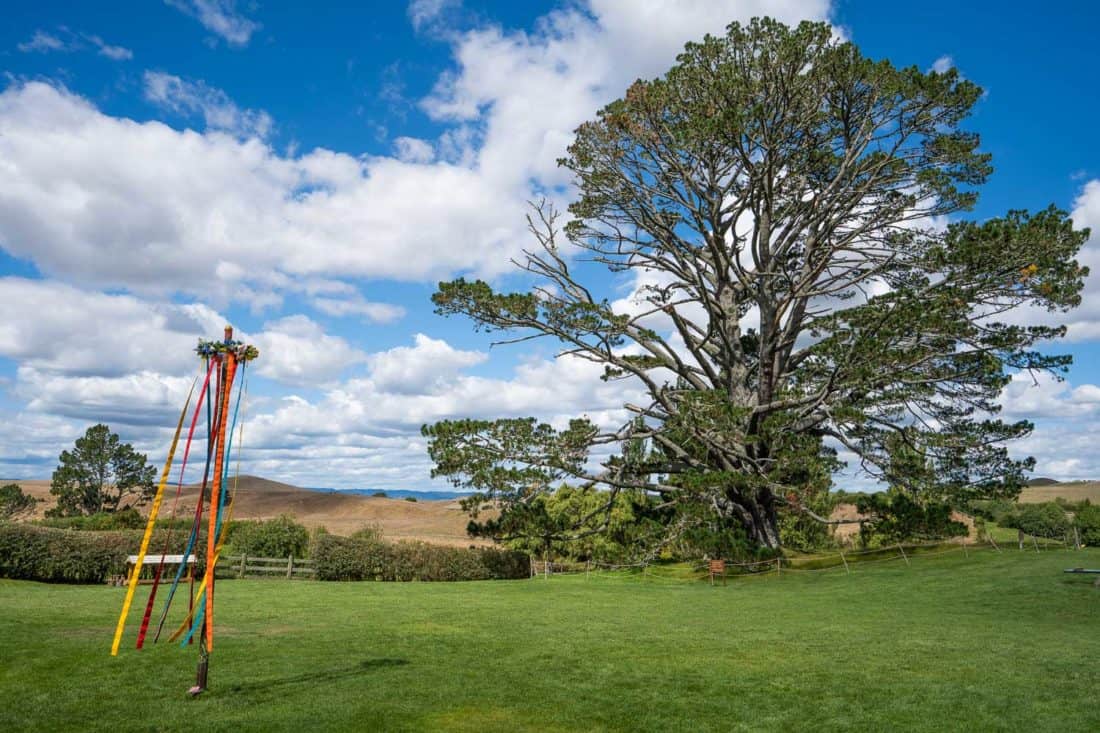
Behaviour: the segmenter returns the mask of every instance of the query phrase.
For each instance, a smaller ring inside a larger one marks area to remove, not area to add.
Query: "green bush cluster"
[[[231,554],[242,554],[263,557],[286,557],[292,555],[298,558],[306,557],[310,543],[310,535],[308,530],[289,515],[284,514],[272,519],[261,521],[234,521],[227,529],[227,543],[231,549]]]
[[[494,548],[452,548],[420,542],[402,541],[394,543],[380,541],[374,532],[365,536],[341,537],[326,534],[313,536],[312,561],[318,580],[439,581],[449,581],[527,578],[529,573],[528,559],[522,553]]]
[[[99,532],[77,531],[17,523],[0,523],[0,577],[58,583],[103,583],[111,576],[126,573],[126,556],[138,553],[143,532],[137,531],[103,531]],[[168,554],[181,554],[187,542],[187,534],[176,531],[168,538],[165,530],[156,530],[150,541],[149,557],[157,557],[164,547],[165,540],[169,539]],[[199,546],[205,547],[205,539],[201,536]],[[201,557],[196,571],[202,573]]]
[[[1067,531],[1071,526],[1070,518],[1059,504],[1051,502],[1018,505],[1014,512],[1004,515],[999,523],[1003,526],[1020,530],[1029,535],[1036,537],[1063,539]]]
[[[1100,506],[1084,503],[1076,512],[1074,522],[1079,532],[1081,542],[1086,545],[1092,547],[1100,546]]]

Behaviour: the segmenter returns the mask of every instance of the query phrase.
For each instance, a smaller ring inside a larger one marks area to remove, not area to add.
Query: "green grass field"
[[[210,692],[189,700],[197,651],[164,644],[138,652],[129,647],[116,659],[108,655],[111,632],[124,592],[119,588],[0,582],[0,730],[312,731],[317,730],[493,731],[908,730],[1100,731],[1100,594],[1089,577],[1062,574],[1063,567],[1100,567],[1100,550],[1024,552],[984,550],[856,566],[850,576],[840,571],[735,579],[724,587],[667,576],[570,576],[544,580],[425,584],[225,581],[218,584],[218,635],[211,663]]]

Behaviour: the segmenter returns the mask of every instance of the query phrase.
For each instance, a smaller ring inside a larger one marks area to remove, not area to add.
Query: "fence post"
[[[590,579],[589,578],[589,575],[591,560],[589,559],[587,560],[586,561],[586,580]]]
[[[245,574],[247,557],[246,553],[242,553],[241,559],[241,563],[238,577],[243,578]]]
[[[897,546],[908,567],[910,564],[908,558],[904,551],[903,547],[901,545],[898,541]]]
[[[964,552],[964,556],[967,560],[969,557],[967,543],[963,542],[962,544]]]
[[[1036,537],[1033,534],[1032,537],[1034,548],[1037,553],[1039,552],[1039,546],[1038,546]]]
[[[288,580],[292,579],[293,565],[293,554],[288,555],[287,574],[287,578]]]
[[[1076,525],[1073,527],[1074,535],[1075,550],[1081,550],[1080,539],[1078,529]]]
[[[777,575],[781,577],[781,560],[779,556],[776,557]]]
[[[840,556],[845,567],[846,573],[850,575],[850,570],[842,549],[840,551]]]

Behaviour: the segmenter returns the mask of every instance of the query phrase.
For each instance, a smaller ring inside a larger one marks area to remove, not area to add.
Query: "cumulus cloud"
[[[337,378],[349,366],[366,360],[367,354],[351,346],[345,339],[326,334],[320,325],[303,315],[293,315],[278,320],[266,323],[262,332],[249,339],[247,334],[241,334],[240,340],[252,340],[260,350],[262,358],[257,361],[257,373],[284,383],[316,386]]]
[[[415,334],[415,347],[399,347],[373,355],[369,360],[372,383],[375,387],[401,394],[437,393],[446,387],[459,371],[487,360],[488,355],[481,352],[456,350],[443,340],[433,339],[423,334]]]
[[[954,68],[954,61],[951,55],[943,55],[936,59],[931,68],[931,70],[941,74],[946,72],[952,68]]]
[[[1034,420],[1044,418],[1061,419],[1090,417],[1100,413],[1100,388],[1090,384],[1073,387],[1069,381],[1059,381],[1050,374],[1043,372],[1032,374],[1021,372],[1014,375],[999,399],[1002,409],[1002,417],[1013,420],[1021,419]]]
[[[395,155],[400,161],[415,163],[429,163],[435,158],[435,152],[431,143],[425,140],[411,137],[399,137],[394,140]]]
[[[421,107],[444,128],[436,139],[398,137],[391,157],[360,157],[326,149],[282,155],[263,139],[272,123],[204,84],[156,72],[146,77],[146,93],[163,108],[204,119],[204,132],[108,116],[80,96],[42,83],[14,84],[0,95],[0,248],[73,286],[25,281],[0,283],[0,305],[26,300],[19,314],[42,319],[38,329],[8,322],[0,326],[0,354],[20,365],[12,392],[24,399],[30,432],[15,455],[56,457],[92,418],[140,387],[147,395],[116,418],[144,437],[154,454],[163,450],[163,434],[147,428],[166,422],[194,370],[193,339],[219,332],[224,320],[215,309],[233,301],[279,305],[283,293],[298,293],[321,314],[386,322],[402,316],[400,307],[369,301],[345,281],[360,278],[423,281],[462,274],[491,278],[512,270],[508,260],[525,244],[525,201],[542,192],[568,197],[568,179],[556,166],[576,127],[638,77],[663,74],[686,41],[722,31],[728,22],[766,14],[788,22],[826,17],[826,0],[683,0],[667,3],[595,0],[551,11],[529,33],[487,25],[435,35],[450,45],[455,69],[442,77]],[[581,413],[608,427],[627,419],[621,404],[641,397],[629,382],[602,382],[599,366],[582,360],[529,357],[504,376],[484,376],[488,355],[419,333],[410,344],[369,355],[306,316],[282,311],[251,337],[262,351],[256,378],[289,386],[248,412],[244,469],[308,485],[424,487],[431,471],[419,425],[451,417],[536,416],[560,426]],[[168,0],[232,45],[245,46],[260,26],[229,1]],[[417,0],[408,7],[414,26],[434,32],[457,2]],[[108,295],[78,288],[120,288],[132,294]],[[176,304],[166,297],[173,294],[202,303]]]
[[[197,339],[219,331],[224,321],[217,312],[202,304],[152,304],[128,295],[114,295],[84,291],[61,283],[9,277],[0,279],[0,309],[5,315],[0,321],[0,355],[37,371],[71,375],[114,377],[147,370],[176,375],[188,374],[195,362],[193,351]]]
[[[274,128],[272,118],[263,110],[240,109],[223,90],[211,87],[201,81],[190,81],[177,76],[161,72],[146,71],[144,75],[144,94],[146,99],[163,108],[185,116],[201,115],[208,129],[225,131],[241,137],[253,137],[266,138]]]
[[[249,18],[238,10],[236,0],[165,0],[166,4],[196,19],[208,30],[224,40],[230,45],[239,47],[247,45],[253,34],[262,27],[260,23]]]
[[[303,476],[315,486],[320,475],[332,476],[329,485],[358,486],[424,487],[429,482],[430,464],[419,426],[443,419],[466,417],[482,418],[534,416],[563,428],[571,418],[584,414],[602,426],[617,426],[629,418],[621,404],[639,395],[628,383],[606,383],[599,380],[600,366],[572,357],[555,360],[532,359],[519,365],[508,379],[469,375],[466,370],[485,361],[485,353],[458,350],[442,340],[418,334],[412,346],[395,348],[369,357],[369,375],[350,380],[325,392],[319,400],[311,401],[298,397],[286,398],[280,406],[249,419],[245,429],[251,447],[247,459],[256,470],[287,477]]]
[[[35,263],[45,273],[87,285],[155,292],[214,293],[241,300],[272,289],[292,288],[299,279],[317,276],[429,279],[467,271],[489,276],[510,268],[508,258],[522,243],[524,191],[503,187],[477,170],[447,163],[417,164],[386,158],[361,159],[321,149],[296,157],[282,157],[257,138],[241,140],[216,132],[177,131],[158,122],[141,123],[103,115],[84,99],[43,83],[10,86],[0,97],[0,248]]]

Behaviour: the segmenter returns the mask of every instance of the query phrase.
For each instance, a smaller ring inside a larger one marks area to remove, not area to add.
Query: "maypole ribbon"
[[[247,362],[240,362],[240,383],[234,408],[233,417],[228,433],[226,452],[225,473],[224,471],[222,494],[219,500],[218,510],[217,531],[219,538],[222,530],[223,518],[222,514],[226,504],[226,499],[229,495],[228,481],[233,444],[233,435],[236,430],[241,404],[241,400],[245,390],[246,379],[245,374]],[[238,453],[238,472],[239,470],[239,451]]]
[[[208,387],[213,367],[212,362],[207,369],[205,379],[191,420],[179,473],[179,479],[171,513],[174,520],[182,491],[183,481],[195,429]],[[173,529],[170,525],[167,532],[160,559],[155,573],[154,580],[139,629],[136,645],[136,649],[142,649],[147,632],[152,611],[162,575],[166,556],[169,549]],[[177,577],[182,573],[183,568],[187,565],[189,551],[182,556]]]
[[[111,650],[111,656],[117,656],[126,620],[134,595],[144,559],[154,528],[173,460],[192,395],[198,378],[191,385],[185,405],[181,413],[156,492],[136,561],[129,580],[127,592],[119,619],[116,628]]]
[[[211,362],[211,367],[217,375],[213,391],[207,386],[207,449],[206,461],[192,525],[184,554],[189,556],[194,550],[202,517],[204,498],[208,484],[209,475],[214,446],[214,438],[222,416],[216,411],[212,412],[212,407],[222,388],[221,381],[220,359],[215,356],[204,354]],[[177,573],[169,592],[158,623],[158,628],[154,638],[154,644],[159,640],[171,603],[182,577],[183,567],[177,568]],[[194,611],[194,600],[189,593],[189,609],[186,623],[189,623]]]
[[[206,600],[205,609],[205,632],[206,652],[212,651],[213,641],[215,570],[216,559],[215,552],[217,533],[218,509],[221,497],[222,476],[225,453],[225,439],[226,425],[224,418],[219,428],[218,442],[214,457],[213,482],[210,495],[211,499],[207,543],[207,565],[205,569]],[[225,352],[225,388],[221,397],[221,408],[223,416],[228,412],[230,394],[236,373],[236,353],[230,349]],[[232,341],[232,329],[226,328],[226,344]]]
[[[169,641],[175,642],[186,631],[180,645],[185,646],[189,644],[203,622],[203,614],[205,607],[205,594],[206,582],[205,576],[195,594],[195,605],[197,612],[187,617],[170,637]],[[214,561],[215,565],[219,560],[228,536],[228,527],[232,519],[239,480],[240,460],[240,449],[238,445],[237,467],[232,490],[229,494],[229,501],[225,509],[224,520],[220,522],[215,550]],[[243,377],[244,370],[242,366],[242,381],[234,414],[233,424],[235,428],[240,408],[240,396],[244,393],[246,383]],[[238,434],[238,444],[243,440],[243,423]],[[236,431],[231,431],[227,449],[232,446],[232,433]],[[228,461],[225,479],[228,481]]]

